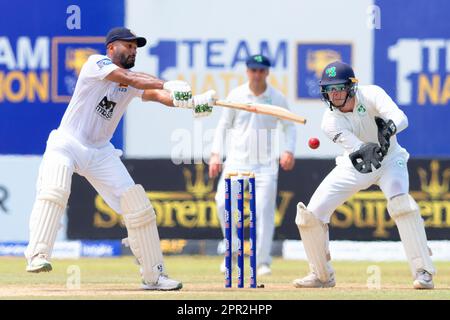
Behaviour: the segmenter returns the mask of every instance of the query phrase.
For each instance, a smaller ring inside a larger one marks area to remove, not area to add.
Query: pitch
[[[108,299],[191,300],[236,300],[247,299],[270,300],[281,299],[285,300],[368,299],[450,299],[450,268],[448,263],[436,262],[438,273],[435,278],[436,290],[419,291],[412,289],[412,282],[409,270],[406,262],[351,262],[335,261],[333,264],[336,270],[337,284],[335,288],[327,289],[297,289],[292,286],[292,280],[306,274],[308,269],[306,261],[294,261],[275,258],[272,268],[272,274],[258,279],[258,284],[264,284],[264,288],[250,289],[224,289],[224,277],[218,270],[222,258],[218,256],[165,256],[165,264],[170,276],[183,282],[184,287],[181,291],[169,292],[151,292],[141,290],[137,267],[134,263],[132,257],[67,260],[53,260],[53,271],[49,273],[31,274],[25,272],[25,259],[0,257],[0,299]],[[234,273],[234,287],[237,280]],[[246,275],[246,287],[248,284],[248,275]]]

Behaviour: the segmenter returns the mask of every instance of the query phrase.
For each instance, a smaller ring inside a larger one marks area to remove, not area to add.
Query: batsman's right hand
[[[197,117],[209,116],[211,114],[214,105],[216,92],[213,90],[209,90],[202,94],[196,95],[192,98],[193,102],[194,116]]]

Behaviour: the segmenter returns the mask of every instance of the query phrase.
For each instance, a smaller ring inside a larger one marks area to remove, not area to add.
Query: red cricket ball
[[[315,138],[310,138],[308,142],[309,147],[312,149],[317,149],[319,147],[320,143],[319,139]]]

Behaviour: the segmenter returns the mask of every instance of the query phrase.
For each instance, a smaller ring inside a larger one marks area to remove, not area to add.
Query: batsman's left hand
[[[192,108],[192,94],[190,85],[187,82],[179,80],[175,80],[173,81],[168,81],[164,83],[163,88],[164,89],[169,91],[173,102],[172,102],[175,107],[186,108]]]

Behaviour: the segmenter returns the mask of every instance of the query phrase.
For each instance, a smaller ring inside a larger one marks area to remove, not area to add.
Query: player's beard
[[[130,56],[122,55],[120,57],[120,63],[124,69],[129,69],[133,67],[134,67],[135,63],[135,59],[133,56],[129,55]]]

